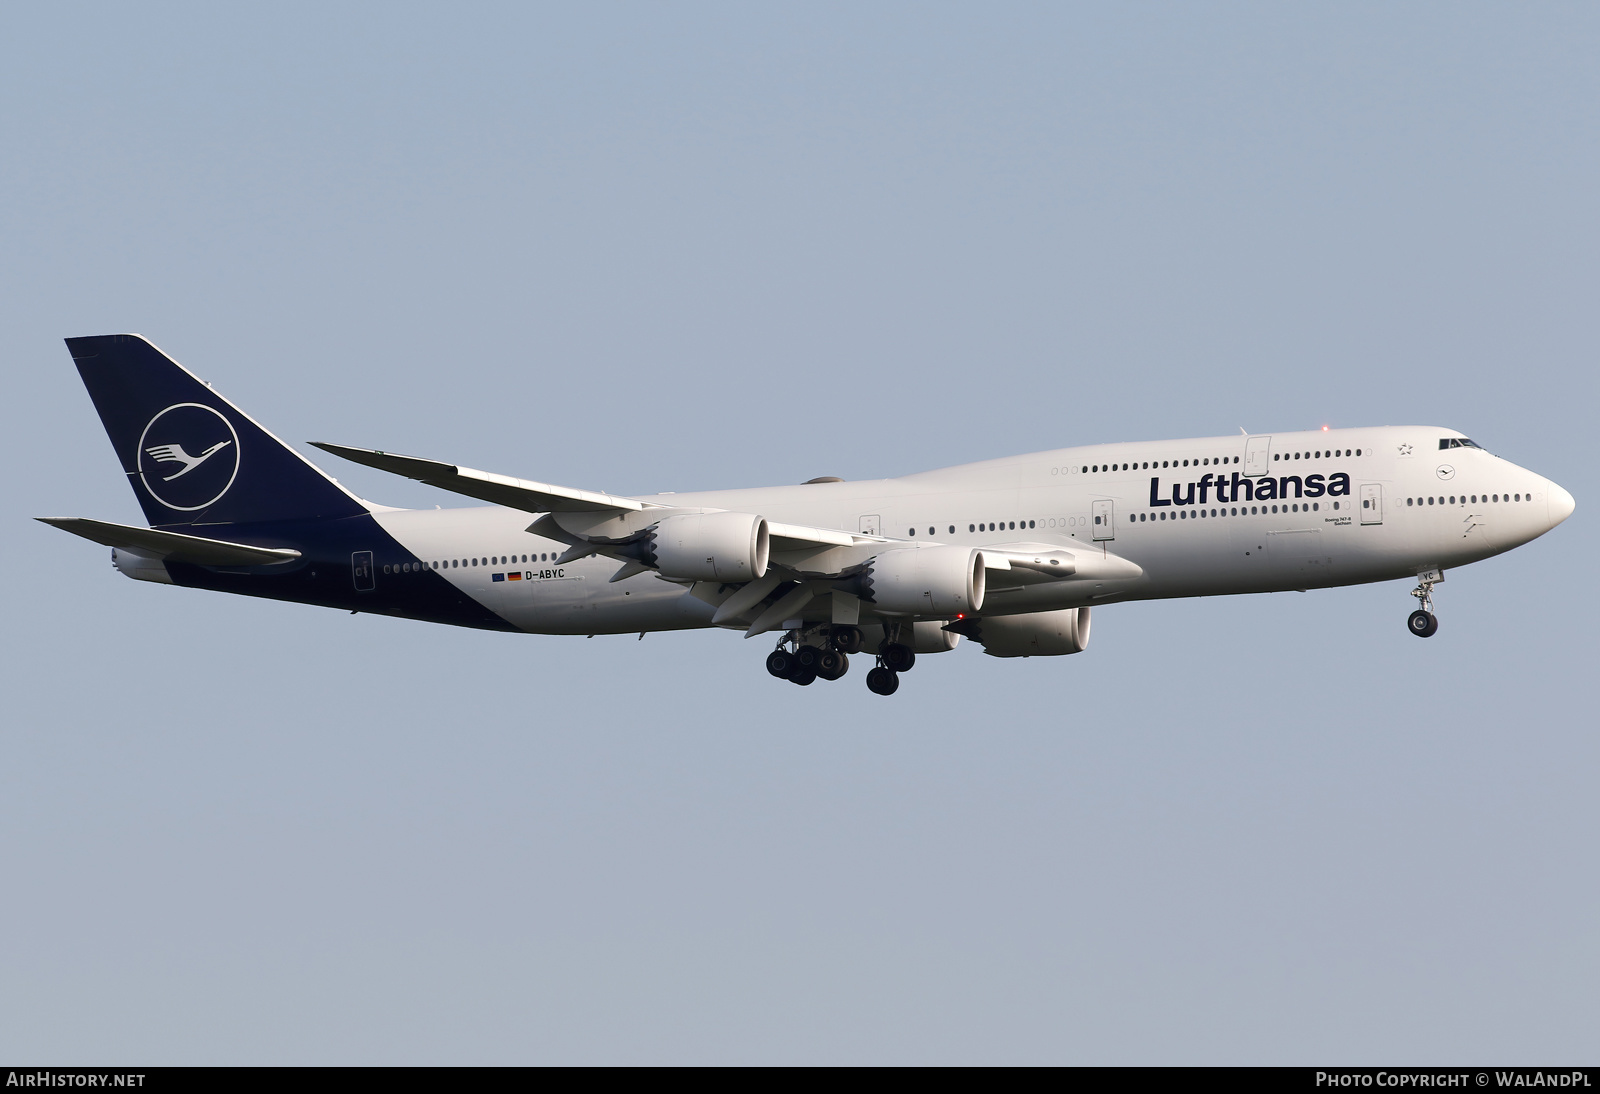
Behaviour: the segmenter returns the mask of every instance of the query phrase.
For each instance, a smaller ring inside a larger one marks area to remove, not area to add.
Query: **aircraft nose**
[[[1565,520],[1575,511],[1575,499],[1567,490],[1551,482],[1548,494],[1549,517],[1552,528]]]

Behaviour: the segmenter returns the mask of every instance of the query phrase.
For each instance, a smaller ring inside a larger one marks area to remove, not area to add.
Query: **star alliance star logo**
[[[1402,444],[1398,446],[1399,455],[1408,456],[1412,454],[1414,448],[1409,444]]]

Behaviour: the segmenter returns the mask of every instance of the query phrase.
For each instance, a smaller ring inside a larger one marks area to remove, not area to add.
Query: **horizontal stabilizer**
[[[491,503],[536,513],[557,512],[601,512],[619,510],[638,511],[650,507],[634,499],[534,482],[431,460],[320,442],[310,442],[316,447],[351,461]]]
[[[83,518],[35,518],[42,522],[103,545],[130,550],[163,560],[206,566],[258,566],[289,562],[301,557],[301,551],[284,548],[267,548],[154,529],[129,526]]]

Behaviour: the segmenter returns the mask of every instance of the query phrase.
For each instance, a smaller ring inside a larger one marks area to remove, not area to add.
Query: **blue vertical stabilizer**
[[[138,334],[67,338],[67,345],[150,525],[162,527],[351,517],[369,512],[367,506]]]

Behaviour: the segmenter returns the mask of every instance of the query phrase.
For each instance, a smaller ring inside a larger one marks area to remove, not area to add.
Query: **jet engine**
[[[960,625],[963,631],[980,644],[988,655],[1001,657],[1056,656],[1081,652],[1087,647],[1090,631],[1090,607],[1081,607],[1021,615],[993,617],[967,621]]]
[[[954,616],[977,612],[983,604],[986,584],[985,564],[981,550],[953,545],[891,550],[872,558],[863,571],[861,586],[865,595],[880,610],[894,614],[936,616]]]
[[[767,570],[770,548],[767,522],[759,515],[734,512],[715,512],[702,514],[683,514],[665,518],[646,538],[646,561],[654,566],[666,577],[685,580],[733,582],[747,582],[763,577]]]

